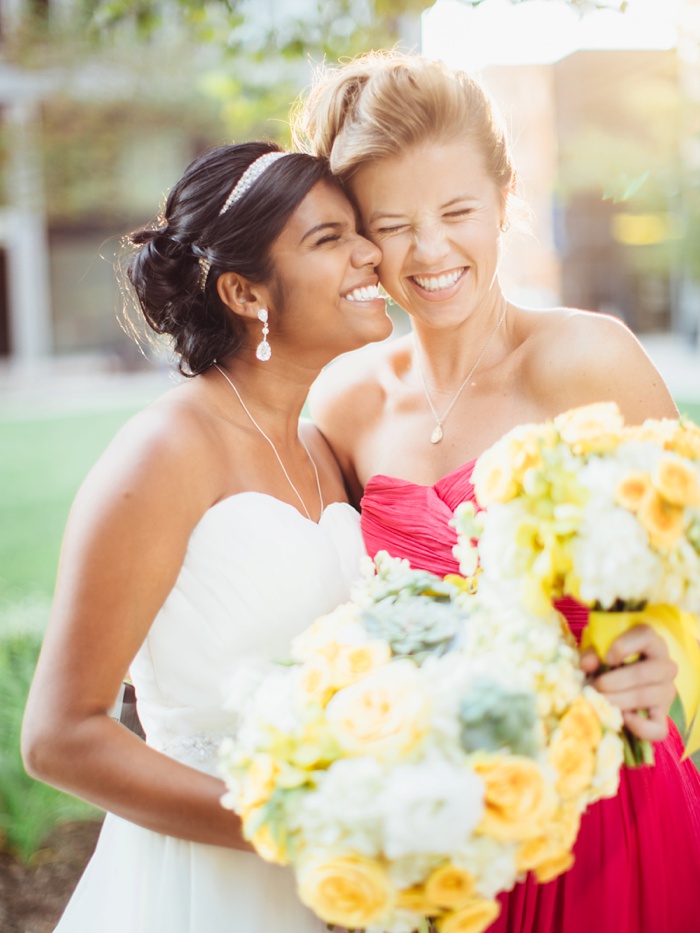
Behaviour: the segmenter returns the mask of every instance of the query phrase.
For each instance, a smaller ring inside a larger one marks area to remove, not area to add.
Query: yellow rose
[[[437,921],[438,933],[481,933],[489,927],[497,918],[500,912],[500,905],[495,900],[476,900],[471,904],[445,916]]]
[[[547,872],[554,871],[556,865],[562,866],[559,872],[551,875],[552,879],[558,873],[567,869],[573,861],[571,854],[580,826],[580,812],[576,806],[569,804],[561,807],[557,812],[545,835],[523,843],[516,854],[516,866],[519,872],[533,870]]]
[[[700,460],[700,427],[688,420],[681,420],[675,429],[673,440],[668,447],[680,456],[695,460]]]
[[[393,908],[395,901],[395,892],[386,869],[380,862],[361,856],[347,856],[326,859],[314,859],[300,865],[298,875],[298,888],[301,901],[326,922],[340,925],[349,929],[361,928],[378,921]]]
[[[644,498],[651,488],[651,481],[649,476],[643,472],[634,472],[627,475],[618,485],[616,490],[615,499],[618,504],[629,511],[636,512]]]
[[[355,683],[363,678],[371,671],[385,664],[391,659],[392,653],[388,643],[379,639],[374,639],[358,644],[352,644],[341,646],[335,658],[333,669],[333,684],[335,688],[341,688]]]
[[[424,886],[417,885],[412,887],[398,892],[396,903],[396,908],[400,910],[408,910],[426,916],[435,916],[441,913],[440,909],[437,904],[430,900],[427,895]]]
[[[467,905],[474,895],[475,887],[475,879],[471,873],[453,864],[448,863],[434,870],[425,882],[425,893],[429,901],[443,908],[457,909]]]
[[[659,494],[668,504],[679,506],[694,506],[700,504],[700,486],[696,469],[679,458],[669,456],[660,458],[652,476],[652,483]]]
[[[330,728],[342,748],[347,754],[389,756],[406,753],[417,746],[426,732],[429,714],[428,700],[420,681],[420,673],[412,661],[401,659],[377,668],[361,681],[337,692],[329,703],[326,712]]]
[[[322,717],[306,723],[302,732],[295,744],[295,748],[291,757],[291,764],[302,769],[314,769],[328,764],[339,757],[340,751],[336,740],[326,721]]]
[[[675,544],[683,532],[685,517],[684,508],[675,505],[671,505],[655,492],[651,492],[643,500],[637,512],[637,517],[641,525],[646,531],[653,546],[661,548],[670,548]]]
[[[242,778],[242,789],[238,800],[237,811],[244,819],[251,810],[264,804],[268,801],[275,789],[278,767],[273,757],[269,754],[259,753],[252,757],[248,766]]]
[[[554,419],[554,425],[559,431],[563,440],[578,454],[614,450],[622,439],[624,420],[616,404],[612,402],[604,402],[579,407],[563,413]]]
[[[284,865],[288,864],[287,852],[284,843],[276,839],[268,824],[264,823],[249,839],[262,859],[275,864]]]
[[[306,660],[298,670],[298,681],[299,687],[309,700],[317,702],[323,707],[334,693],[332,682],[333,678],[333,669],[328,658],[320,652]]]
[[[553,814],[557,804],[556,794],[535,761],[524,757],[510,756],[493,758],[474,763],[474,769],[485,781],[485,800],[486,812],[476,830],[501,841],[520,841],[540,835]]]
[[[605,735],[598,747],[596,755],[596,763],[595,786],[589,797],[591,801],[606,797],[615,796],[619,787],[620,771],[624,758],[623,744],[619,734],[611,732]]]
[[[480,506],[485,507],[495,502],[506,502],[518,495],[518,489],[513,473],[513,466],[509,438],[507,437],[497,442],[480,456],[476,462],[471,478],[475,488],[476,497]]]
[[[578,697],[571,705],[560,721],[560,730],[563,735],[573,737],[593,749],[597,748],[603,734],[600,721],[593,706],[583,697]]]
[[[551,743],[548,757],[557,774],[556,787],[559,794],[566,798],[573,797],[583,792],[590,786],[595,769],[595,756],[594,751],[588,744],[573,736],[558,735]]]
[[[345,603],[337,607],[332,613],[319,617],[306,629],[292,640],[291,649],[291,657],[297,661],[305,661],[320,653],[330,661],[333,660],[340,644],[361,638],[364,630],[358,620],[359,609],[354,603]]]
[[[574,862],[574,858],[571,852],[563,851],[559,855],[540,865],[535,870],[535,875],[539,883],[546,883],[552,880],[571,868]]]

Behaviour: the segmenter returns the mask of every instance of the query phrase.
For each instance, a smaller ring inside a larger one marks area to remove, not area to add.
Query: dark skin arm
[[[242,838],[240,819],[219,803],[224,782],[177,762],[150,748],[107,715],[131,662],[177,577],[192,529],[217,496],[219,477],[208,467],[211,442],[192,417],[153,409],[131,422],[118,437],[85,482],[74,503],[64,539],[54,605],[26,709],[22,740],[23,757],[29,774],[152,830],[193,841],[247,850],[251,848]],[[187,436],[193,444],[183,451],[181,436]]]

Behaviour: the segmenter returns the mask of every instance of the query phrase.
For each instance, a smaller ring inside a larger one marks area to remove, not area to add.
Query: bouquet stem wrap
[[[675,683],[685,718],[686,729],[684,759],[700,749],[700,648],[698,642],[700,627],[696,616],[669,605],[649,605],[640,611],[591,611],[588,625],[582,635],[581,648],[592,647],[601,658],[605,658],[613,642],[621,635],[637,625],[646,624],[655,630],[666,642],[671,657],[678,667]]]

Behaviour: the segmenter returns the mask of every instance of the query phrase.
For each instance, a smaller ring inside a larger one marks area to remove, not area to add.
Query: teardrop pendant
[[[443,436],[443,431],[440,423],[438,422],[433,430],[429,441],[433,444],[437,444],[442,440]]]
[[[271,356],[271,347],[267,340],[263,339],[258,345],[256,351],[256,358],[261,361],[268,361]]]

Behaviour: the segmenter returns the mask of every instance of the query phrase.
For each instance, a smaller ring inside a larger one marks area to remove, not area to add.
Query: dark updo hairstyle
[[[263,141],[217,147],[199,157],[189,165],[168,196],[162,218],[155,224],[131,234],[126,241],[133,248],[122,268],[136,295],[138,308],[153,332],[171,337],[182,375],[193,376],[205,371],[216,361],[239,350],[247,334],[243,321],[221,301],[216,289],[217,278],[224,272],[235,271],[258,285],[270,281],[274,271],[270,250],[296,208],[316,183],[323,180],[336,184],[324,160],[304,153],[290,153],[272,163],[241,197],[220,216],[221,209],[243,173],[256,159],[267,153],[281,151],[277,146]],[[204,282],[200,259],[212,263]]]

